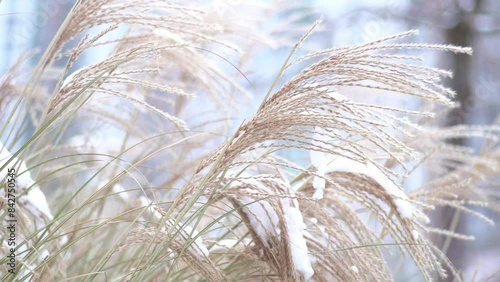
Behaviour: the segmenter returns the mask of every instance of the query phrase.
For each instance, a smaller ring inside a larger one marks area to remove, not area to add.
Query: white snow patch
[[[309,261],[312,263],[310,264],[312,264],[316,263],[318,259],[317,258],[317,257],[311,254],[308,254]]]
[[[359,273],[359,268],[358,270],[357,266],[354,265],[349,268],[355,273]]]
[[[323,198],[324,194],[324,190],[326,186],[326,181],[324,177],[324,172],[321,172],[323,177],[321,177],[315,176],[313,179],[313,187],[315,190],[312,197],[313,200],[319,200]]]
[[[318,222],[317,218],[313,218],[315,217],[311,218],[310,220],[313,224],[317,224]]]
[[[314,271],[312,268],[310,259],[309,259],[307,246],[303,235],[303,231],[305,228],[302,215],[298,208],[284,205],[283,207],[284,211],[288,234],[290,240],[290,244],[293,262],[297,271],[303,275],[306,280],[310,279],[314,275]]]
[[[313,180],[313,185],[315,192],[312,199],[322,199],[326,183],[323,178],[327,173],[339,171],[366,175],[374,180],[384,188],[389,194],[393,196],[393,201],[398,211],[403,218],[412,218],[414,213],[414,208],[407,196],[393,181],[376,166],[372,162],[363,163],[338,155],[334,156],[326,153],[311,150],[310,155],[312,165],[316,168],[317,173],[320,177],[315,176]],[[315,127],[315,131],[312,143],[316,146],[327,149],[326,147],[331,141],[324,130],[319,127]]]
[[[417,241],[419,239],[419,235],[420,235],[418,231],[416,230],[412,230],[412,236],[415,241]]]
[[[66,77],[61,85],[60,89],[62,89],[73,84],[74,77],[80,73],[88,68],[88,66],[85,66],[73,72]]]
[[[6,178],[10,168],[15,168],[15,175],[17,189],[16,192],[19,196],[18,202],[24,206],[22,207],[34,216],[32,223],[34,224],[34,229],[40,228],[39,224],[45,225],[45,218],[52,220],[53,216],[50,211],[44,194],[35,183],[30,174],[24,161],[21,161],[17,158],[13,158],[8,167],[0,171],[0,182]],[[36,250],[38,255],[33,255],[28,258],[24,257],[26,267],[18,274],[20,277],[30,275],[30,270],[34,271],[36,265],[38,265],[51,254],[45,249],[41,248]],[[0,166],[5,165],[12,155],[0,141]],[[30,241],[26,239],[26,244],[20,245],[17,251],[19,254],[27,252]],[[6,189],[0,189],[0,196],[5,196]],[[42,239],[47,236],[46,234],[43,236],[37,239]],[[3,245],[6,246],[6,240]]]
[[[299,208],[297,200],[293,200],[294,192],[287,182],[275,178],[273,180],[279,185],[287,188],[288,193],[291,198],[287,199],[282,199],[280,202],[283,209],[285,225],[287,229],[282,232],[287,232],[290,242],[290,248],[293,262],[296,269],[306,280],[310,279],[314,274],[308,254],[308,250],[304,236],[307,231],[305,230],[306,226]],[[279,236],[281,232],[279,228],[280,220],[275,210],[267,200],[263,199],[257,201],[251,197],[247,196],[240,196],[239,199],[245,205],[242,209],[243,213],[248,217],[250,224],[255,230],[258,236],[263,240],[265,244],[269,246],[268,236]],[[234,185],[242,185],[237,182],[243,182],[257,187],[261,190],[266,190],[264,184],[258,180],[250,178],[250,179],[235,181]]]
[[[314,200],[318,200],[323,198],[324,191],[326,184],[325,175],[328,162],[328,155],[322,152],[316,151],[310,151],[310,156],[312,165],[316,168],[318,176],[314,176],[313,181],[313,187],[315,190],[313,197]],[[315,127],[315,132],[313,135],[314,141],[313,139],[313,144],[320,147],[324,147],[327,140],[325,133],[321,127]]]
[[[24,197],[30,205],[27,205],[27,207],[30,211],[31,212],[36,214],[38,210],[39,211],[42,212],[45,216],[51,220],[53,219],[53,215],[52,215],[50,210],[45,196],[41,190],[36,186],[32,187]],[[32,205],[36,210],[30,209]]]
[[[268,235],[280,235],[279,220],[278,216],[275,211],[272,207],[267,201],[263,200],[256,200],[252,198],[245,196],[238,197],[245,206],[242,210],[248,218],[250,222],[250,224],[255,230],[257,234],[263,241],[267,246],[268,242]]]
[[[378,168],[372,163],[366,163],[364,164],[338,155],[330,164],[327,169],[327,172],[342,171],[366,175],[374,180],[384,188],[388,194],[394,196],[393,201],[396,206],[398,211],[403,218],[412,218],[414,209],[407,196],[403,191]]]
[[[407,218],[412,218],[414,209],[407,196],[404,192],[377,167],[372,163],[366,163],[364,164],[342,156],[335,156],[335,158],[330,162],[325,170],[328,173],[338,171],[347,172],[366,175],[374,180],[384,188],[388,194],[394,196],[393,201],[402,217]]]
[[[53,219],[53,215],[51,213],[45,196],[43,193],[35,183],[30,174],[24,161],[19,162],[18,158],[14,158],[10,163],[10,167],[14,167],[19,169],[16,169],[16,183],[20,190],[21,191],[27,190],[25,195],[21,196],[21,200],[26,201],[26,207],[31,213],[36,214],[42,213],[51,220]],[[2,166],[13,156],[4,146],[0,141],[0,166]],[[4,179],[7,175],[8,168],[0,171],[0,181]],[[2,188],[1,191],[5,191]]]

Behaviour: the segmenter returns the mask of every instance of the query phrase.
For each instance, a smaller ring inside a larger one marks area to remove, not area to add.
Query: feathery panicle
[[[424,49],[471,54],[471,48],[444,45],[403,43],[415,30],[362,44],[318,51],[291,60],[319,22],[308,29],[298,22],[303,13],[288,13],[281,24],[298,26],[306,34],[294,44],[279,30],[263,31],[264,21],[235,17],[235,5],[273,17],[272,10],[255,3],[229,3],[197,8],[158,0],[92,1],[77,1],[24,88],[13,83],[21,65],[17,62],[0,81],[0,109],[8,109],[16,95],[31,102],[12,111],[9,128],[2,129],[2,143],[22,146],[16,159],[0,143],[0,165],[20,163],[19,210],[23,217],[23,245],[17,248],[24,262],[16,278],[56,280],[71,279],[96,280],[159,281],[392,281],[397,274],[389,261],[394,257],[408,257],[425,280],[449,276],[460,281],[459,272],[430,240],[428,234],[472,241],[473,235],[435,228],[426,213],[438,206],[449,206],[493,224],[492,220],[473,209],[478,206],[499,210],[497,187],[500,157],[498,125],[438,127],[434,123],[445,110],[455,106],[454,91],[443,86],[440,79],[451,77],[451,72],[421,65],[422,58],[405,52]],[[219,142],[231,129],[228,113],[246,100],[248,78],[243,75],[260,41],[271,47],[286,46],[293,48],[254,116],[239,126],[226,142]],[[478,153],[465,146],[452,145],[448,141],[458,138],[483,139],[483,149]],[[83,55],[106,46],[110,53],[86,65],[80,65]],[[430,178],[416,184],[410,180],[418,169],[427,169]],[[283,156],[290,152],[303,157],[299,162]],[[300,67],[304,68],[286,81],[285,71],[291,74]],[[55,84],[49,70],[61,76]],[[58,61],[66,62],[63,68],[51,67]],[[1,204],[6,204],[5,193],[0,194]],[[30,119],[22,115],[28,107]],[[23,134],[31,135],[24,142]]]
[[[240,126],[232,138],[211,156],[202,162],[196,171],[210,173],[215,184],[206,186],[219,193],[232,195],[226,198],[236,207],[259,249],[263,252],[262,260],[269,262],[282,281],[308,279],[311,273],[298,271],[304,265],[292,262],[291,255],[281,248],[293,242],[279,231],[286,230],[287,223],[282,214],[281,198],[288,193],[271,190],[277,184],[259,183],[262,174],[227,179],[227,172],[246,168],[241,165],[248,159],[246,167],[256,165],[260,169],[269,163],[260,158],[252,159],[251,155],[287,149],[307,150],[311,152],[312,170],[305,170],[296,165],[282,164],[276,161],[270,170],[294,169],[301,173],[294,180],[296,186],[287,190],[296,191],[291,198],[297,199],[308,209],[299,211],[306,222],[314,221],[300,234],[307,244],[302,250],[311,254],[309,259],[301,259],[308,266],[313,265],[315,279],[326,281],[336,278],[344,281],[369,280],[391,280],[391,275],[388,266],[384,264],[384,253],[378,248],[390,237],[401,252],[410,255],[426,280],[431,280],[435,271],[443,278],[447,275],[440,264],[442,255],[422,233],[437,231],[427,227],[429,220],[422,212],[436,205],[448,205],[477,215],[465,206],[462,200],[451,201],[407,196],[399,185],[411,171],[406,164],[424,161],[419,146],[405,142],[418,134],[428,134],[429,138],[440,139],[443,147],[446,138],[457,136],[479,136],[496,140],[496,129],[492,127],[478,128],[454,128],[436,133],[419,126],[410,120],[432,117],[429,113],[363,102],[349,97],[350,89],[381,90],[395,99],[399,97],[396,93],[414,96],[427,102],[452,107],[454,92],[440,85],[440,77],[450,76],[449,72],[402,63],[413,58],[383,52],[401,49],[433,49],[471,54],[471,49],[442,45],[389,43],[414,33],[408,32],[393,37],[357,46],[333,49],[305,56],[297,61],[326,56],[299,73],[265,101],[253,119]],[[366,212],[375,218],[382,228],[374,232],[363,218]],[[440,234],[465,239],[469,237],[444,231]],[[402,168],[405,174],[396,174],[397,166]],[[356,212],[356,206],[367,211],[362,213]],[[453,273],[458,273],[451,265],[447,265]],[[233,182],[225,185],[223,178]],[[460,159],[472,159],[469,154]],[[186,192],[197,191],[194,187]],[[453,170],[458,175],[464,172]],[[211,171],[204,170],[211,165]],[[455,159],[461,155],[454,153]]]

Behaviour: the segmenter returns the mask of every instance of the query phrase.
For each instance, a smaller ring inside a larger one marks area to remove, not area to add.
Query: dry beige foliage
[[[23,58],[0,81],[0,109],[4,110],[15,99],[26,99],[30,102],[19,109],[28,111],[38,135],[29,144],[36,173],[35,181],[42,188],[59,187],[49,202],[59,210],[46,229],[48,234],[29,247],[34,251],[41,246],[59,246],[33,268],[24,272],[27,279],[100,279],[103,272],[108,279],[132,281],[331,281],[392,281],[395,274],[389,259],[395,254],[410,257],[423,279],[431,282],[436,276],[461,278],[459,273],[426,235],[432,233],[458,239],[474,239],[469,235],[434,228],[426,213],[437,206],[448,206],[476,216],[491,224],[491,220],[473,210],[472,206],[488,206],[499,211],[497,184],[500,157],[498,125],[439,127],[434,116],[454,106],[454,91],[441,85],[441,77],[451,77],[451,72],[420,65],[421,58],[409,55],[406,51],[424,49],[472,54],[471,48],[442,45],[405,43],[406,38],[417,32],[411,31],[363,44],[313,52],[283,65],[276,79],[285,79],[284,72],[300,71],[275,91],[276,80],[255,115],[231,133],[229,113],[249,94],[240,78],[252,52],[235,55],[258,47],[257,40],[273,46],[287,44],[288,40],[272,40],[271,34],[260,32],[262,22],[249,23],[230,16],[232,7],[199,9],[158,0],[82,1],[76,3],[26,85],[13,83]],[[124,135],[120,148],[97,148],[111,138],[97,144],[87,140],[82,145],[64,137],[66,127],[94,122],[107,125]],[[66,74],[84,53],[100,46],[112,46],[112,52],[104,59]],[[67,62],[56,85],[48,98],[44,74],[59,60]],[[470,148],[448,144],[452,138],[483,138],[484,149],[478,155]],[[429,179],[420,179],[424,184],[405,193],[401,187],[414,183],[408,179],[420,168],[429,170]],[[192,106],[192,97],[207,98],[217,111],[213,113]],[[229,56],[237,56],[236,75],[213,62],[214,58],[229,63]],[[281,152],[310,155],[311,161],[296,162],[281,156]],[[306,43],[318,22],[295,44],[294,51]],[[406,105],[408,99],[419,102],[419,110]],[[247,8],[272,13],[258,5],[248,4]],[[28,224],[24,230],[28,235],[39,227]],[[37,262],[36,251],[22,257]],[[196,120],[208,112],[212,120]],[[88,29],[101,27],[97,34],[91,35]],[[217,135],[232,136],[223,143]],[[0,160],[2,167],[11,160]],[[291,24],[291,16],[282,23]],[[77,37],[83,38],[71,47]]]

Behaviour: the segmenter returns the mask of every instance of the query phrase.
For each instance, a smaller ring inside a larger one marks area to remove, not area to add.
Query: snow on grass
[[[355,273],[359,273],[359,268],[358,270],[357,266],[354,265],[350,267],[353,272]]]
[[[337,171],[346,172],[365,175],[377,182],[380,186],[384,188],[389,195],[393,196],[392,200],[401,216],[410,219],[413,217],[414,209],[407,196],[393,181],[376,166],[372,163],[362,163],[340,156],[335,156],[333,160],[330,162],[325,170],[326,173],[337,172]]]
[[[306,280],[310,279],[314,274],[309,256],[308,255],[308,250],[304,236],[303,232],[306,226],[305,226],[302,215],[298,207],[292,207],[288,205],[283,205],[284,212],[288,235],[290,242],[290,246],[293,262],[297,271],[303,275]]]
[[[326,186],[326,181],[324,177],[324,171],[319,171],[319,174],[321,174],[321,177],[315,176],[313,180],[313,187],[315,190],[315,191],[312,198],[315,200],[317,200],[322,199],[324,194],[324,190]]]
[[[38,187],[39,186],[34,186],[28,190],[28,192],[24,197],[27,203],[26,207],[31,213],[39,215],[39,211],[49,219],[52,220],[53,216],[48,206],[48,204],[46,198],[44,194]]]
[[[313,197],[314,200],[318,200],[323,198],[324,191],[326,184],[325,176],[326,170],[328,163],[328,155],[323,152],[317,151],[310,151],[311,162],[316,169],[316,172],[318,176],[314,176],[313,181],[313,187],[315,190]],[[320,147],[324,147],[327,140],[325,133],[320,127],[315,127],[315,132],[313,136],[313,144]]]
[[[369,177],[378,183],[388,194],[392,196],[392,200],[396,207],[401,217],[411,219],[414,213],[414,208],[407,196],[393,181],[376,166],[372,163],[362,163],[340,156],[336,156],[334,160],[329,164],[326,173],[329,173],[339,171],[365,175]]]
[[[32,219],[32,224],[34,224],[34,230],[46,225],[46,219],[52,220],[53,216],[49,208],[44,194],[32,178],[24,161],[20,161],[14,157],[7,167],[0,171],[0,182],[5,181],[10,168],[15,168],[15,176],[13,177],[16,181],[15,195],[19,197],[16,199],[22,209],[26,210]],[[33,251],[37,253],[29,256],[24,255],[23,259],[25,267],[18,273],[18,277],[22,277],[29,274],[46,258],[51,254],[42,246]],[[0,167],[8,162],[12,155],[0,141]],[[29,239],[25,238],[25,243],[19,245],[16,252],[19,254],[24,254],[28,253]],[[0,189],[0,197],[5,197],[6,189]],[[40,240],[47,236],[46,234],[42,237],[36,238]],[[27,234],[22,234],[21,238]]]
[[[61,85],[60,89],[62,89],[66,87],[72,86],[73,85],[73,81],[75,78],[75,76],[84,71],[88,69],[88,66],[86,66],[81,68],[77,70],[76,70],[70,74],[66,77]]]
[[[269,202],[262,198],[261,194],[255,194],[255,197],[245,196],[239,196],[238,199],[243,206],[241,210],[246,216],[248,219],[250,224],[261,239],[263,243],[269,246],[269,236],[274,237],[280,235],[281,231],[279,227],[279,218],[274,209]],[[268,190],[260,180],[249,177],[251,175],[242,174],[242,178],[232,182],[230,186],[234,187],[241,186],[253,187],[259,191],[264,191]],[[271,175],[261,175],[261,177],[274,177]],[[249,193],[252,194],[253,190],[249,187]]]
[[[415,241],[416,241],[418,240],[420,235],[418,231],[416,230],[412,230],[412,236]]]
[[[345,172],[364,175],[372,179],[385,189],[387,193],[393,197],[392,200],[401,216],[405,218],[411,219],[415,211],[406,194],[379,168],[374,164],[370,162],[363,163],[338,155],[335,156],[321,152],[311,150],[310,155],[312,165],[316,168],[316,173],[320,176],[315,176],[313,180],[313,186],[315,190],[313,195],[313,199],[322,199],[326,183],[324,178],[326,174],[334,172]],[[316,127],[313,137],[314,139],[313,143],[320,147],[325,147],[328,143],[327,137],[323,129]]]
[[[250,197],[242,196],[238,198],[245,206],[242,210],[245,214],[249,220],[250,224],[254,229],[257,234],[262,240],[265,244],[269,246],[269,236],[275,236],[280,235],[281,231],[279,227],[279,218],[272,206],[268,202],[264,200],[256,200]]]
[[[307,231],[305,230],[306,226],[299,208],[298,202],[294,198],[294,192],[288,183],[271,175],[265,175],[266,179],[271,179],[276,185],[281,187],[288,192],[289,199],[286,197],[280,200],[282,211],[277,211],[275,206],[271,205],[266,198],[257,198],[262,196],[256,194],[255,198],[248,196],[239,196],[238,198],[243,205],[242,211],[248,219],[249,223],[266,246],[270,247],[270,236],[275,237],[282,235],[281,232],[286,232],[289,240],[289,245],[293,263],[297,271],[307,280],[311,278],[314,274],[304,235]],[[240,185],[249,184],[261,191],[269,190],[262,182],[254,178],[236,180],[232,185]],[[280,230],[280,219],[283,220],[287,230]]]
[[[24,161],[19,162],[18,158],[14,158],[10,163],[10,167],[16,168],[16,175],[15,179],[18,190],[15,192],[19,195],[24,192],[25,194],[20,197],[20,202],[25,204],[25,208],[34,215],[39,216],[42,214],[52,221],[53,217],[49,208],[45,195],[35,183],[30,174]],[[0,141],[0,167],[4,165],[12,156],[12,155]],[[8,169],[6,168],[0,172],[0,181],[6,177]],[[1,193],[5,193],[3,189],[0,189]]]

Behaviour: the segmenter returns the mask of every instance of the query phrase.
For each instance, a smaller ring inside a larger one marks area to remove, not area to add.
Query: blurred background
[[[310,48],[328,48],[360,43],[382,38],[411,29],[419,29],[419,35],[411,39],[415,42],[421,42],[441,44],[450,44],[473,47],[474,53],[473,57],[449,53],[423,52],[418,54],[425,58],[426,64],[454,71],[454,78],[445,82],[458,93],[457,99],[462,104],[441,121],[443,125],[469,124],[474,125],[494,123],[500,112],[500,70],[498,49],[500,45],[500,0],[378,0],[350,1],[344,0],[326,1],[315,0],[295,3],[297,9],[302,9],[309,15],[302,20],[305,26],[309,26],[317,19],[322,16],[324,20],[319,31],[308,39]],[[75,1],[69,0],[28,0],[18,1],[2,0],[0,4],[0,73],[4,72],[25,50],[37,48],[42,51],[48,44]],[[447,255],[458,268],[465,270],[465,279],[500,281],[500,229],[498,225],[492,227],[468,215],[459,215],[460,220],[456,228],[456,232],[475,235],[476,241],[462,241],[452,240],[447,249]],[[257,90],[253,101],[258,104],[261,96],[272,82],[276,73],[291,49],[287,48],[271,48],[260,50],[250,64],[252,72],[245,73]],[[449,228],[456,216],[454,210],[444,209],[433,212],[437,228]],[[77,62],[84,65],[103,55],[97,51],[91,54],[86,54],[85,61]],[[242,115],[250,115],[255,112],[255,108],[247,107],[242,110]],[[498,222],[499,216],[491,212],[481,210],[484,214]],[[225,5],[238,6],[241,1],[226,1]],[[453,140],[458,144],[473,141],[465,140]],[[446,242],[438,241],[436,246],[440,247]],[[469,145],[477,147],[479,144],[470,143]],[[36,63],[36,55],[31,62]]]

